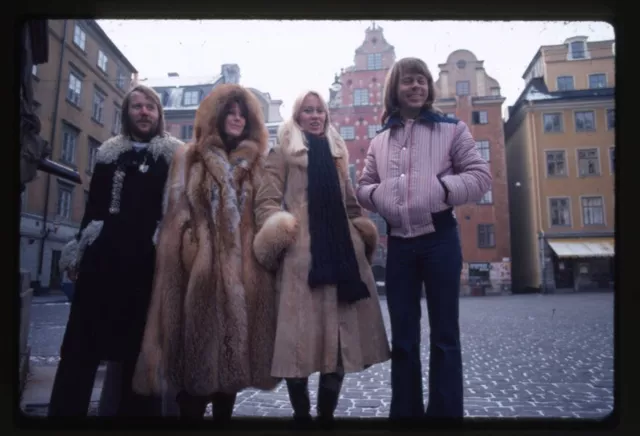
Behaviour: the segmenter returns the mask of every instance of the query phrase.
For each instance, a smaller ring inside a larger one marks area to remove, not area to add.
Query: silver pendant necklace
[[[145,173],[148,171],[149,167],[146,162],[147,162],[147,157],[145,154],[145,157],[143,161],[139,166],[139,168],[138,168],[141,173]]]

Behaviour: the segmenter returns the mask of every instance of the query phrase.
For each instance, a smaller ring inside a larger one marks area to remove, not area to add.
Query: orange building
[[[510,275],[511,255],[509,220],[509,208],[502,113],[502,105],[505,100],[500,91],[500,84],[485,71],[484,61],[479,60],[471,51],[461,49],[453,52],[448,56],[446,63],[440,64],[438,78],[436,82],[436,106],[448,115],[464,121],[469,127],[479,152],[489,163],[493,179],[491,189],[478,203],[459,206],[455,210],[459,224],[463,255],[463,270],[461,280],[461,294],[479,295],[507,293],[511,291],[511,279]]]
[[[614,232],[615,114],[615,44],[614,40],[589,42],[586,37],[574,37],[559,45],[540,47],[524,74],[526,87],[514,105],[509,108],[509,118],[505,125],[512,248],[512,279],[515,291],[538,290],[545,292],[587,289],[611,289],[613,285]]]

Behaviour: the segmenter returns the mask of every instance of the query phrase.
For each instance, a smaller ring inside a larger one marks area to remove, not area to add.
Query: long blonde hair
[[[436,98],[435,87],[433,77],[429,69],[424,61],[418,58],[412,57],[406,57],[397,61],[386,76],[383,94],[384,107],[381,119],[381,124],[385,124],[389,117],[399,112],[398,87],[402,76],[406,74],[419,74],[425,76],[427,80],[428,90],[427,98],[422,108],[438,113],[442,112],[433,105]]]
[[[321,103],[326,115],[323,132],[327,139],[332,153],[336,157],[344,156],[346,153],[346,146],[339,146],[344,143],[339,133],[331,123],[327,101],[316,91],[308,90],[301,93],[294,101],[291,118],[281,125],[278,132],[278,143],[283,144],[288,143],[290,152],[294,153],[301,150],[299,148],[307,145],[307,141],[302,128],[298,120],[305,98],[310,95],[316,96]]]

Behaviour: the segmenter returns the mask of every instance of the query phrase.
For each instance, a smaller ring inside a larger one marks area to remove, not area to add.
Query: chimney
[[[179,74],[176,72],[169,72],[168,75],[168,77],[179,77]]]

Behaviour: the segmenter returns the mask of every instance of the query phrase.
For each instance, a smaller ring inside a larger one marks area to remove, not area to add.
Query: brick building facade
[[[383,109],[383,88],[386,75],[395,61],[395,48],[385,40],[382,28],[374,23],[365,32],[365,38],[361,45],[355,50],[354,65],[343,69],[331,88],[329,103],[331,120],[344,139],[349,150],[351,179],[355,183],[360,176],[370,141],[380,128],[380,119]],[[382,266],[386,260],[386,224],[377,214],[369,214],[376,223],[381,237],[375,263]]]
[[[457,207],[455,211],[460,227],[463,255],[463,267],[461,293],[466,294],[480,295],[509,292],[511,284],[510,266],[511,260],[508,193],[502,108],[505,98],[501,96],[499,83],[487,74],[481,61],[469,50],[457,50],[450,54],[446,62],[439,65],[439,76],[436,82],[436,106],[448,115],[459,119],[467,123],[476,142],[477,147],[483,157],[489,162],[493,178],[492,189],[477,204],[469,204]]]

